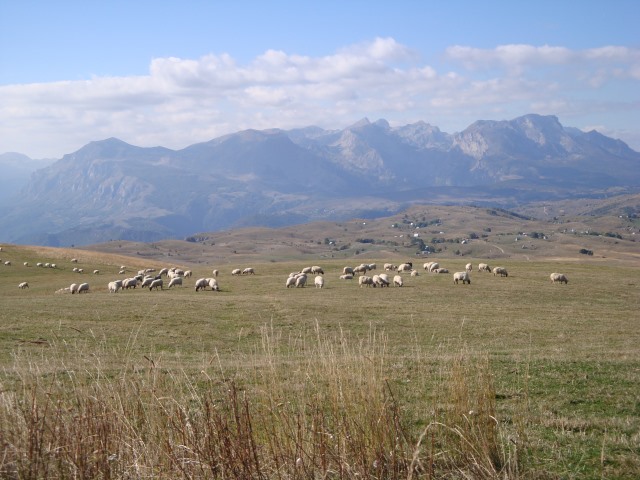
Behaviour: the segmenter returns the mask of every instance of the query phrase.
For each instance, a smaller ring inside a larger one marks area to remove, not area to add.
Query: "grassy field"
[[[436,259],[452,273],[473,262],[472,285],[453,285],[451,274],[428,274],[416,260],[419,276],[404,275],[403,288],[359,288],[357,281],[338,280],[343,266],[376,261],[379,273],[384,262],[379,255],[350,258],[258,262],[240,254],[219,267],[221,292],[194,292],[194,279],[211,276],[212,265],[197,263],[179,265],[194,270],[184,287],[152,292],[140,288],[109,295],[106,283],[117,278],[120,264],[133,273],[141,268],[172,266],[173,258],[120,257],[103,253],[6,245],[0,255],[13,265],[0,267],[0,348],[2,400],[0,435],[6,452],[1,470],[7,478],[78,477],[155,478],[640,478],[640,269],[604,259],[496,258],[488,262],[508,268],[507,279],[474,270],[485,259],[453,256]],[[285,289],[287,274],[316,263],[325,269],[326,286]],[[82,428],[97,432],[91,447],[54,451],[44,445],[57,436],[65,446],[82,436]],[[84,295],[56,294],[56,290],[81,281],[90,282],[91,293]],[[253,266],[256,276],[230,276],[231,268]],[[564,272],[569,285],[550,284],[550,272]],[[36,262],[56,262],[57,269],[35,267]],[[107,417],[113,431],[93,423]],[[17,289],[21,281],[29,281],[30,289]],[[72,273],[73,265],[84,268],[84,274]],[[81,259],[78,265],[70,263],[72,255]],[[406,257],[388,258],[396,264]]]

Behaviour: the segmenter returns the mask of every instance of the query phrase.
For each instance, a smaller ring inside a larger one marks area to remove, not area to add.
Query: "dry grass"
[[[12,267],[0,267],[0,340],[1,386],[0,439],[4,452],[3,475],[9,478],[480,478],[636,478],[640,473],[639,431],[640,335],[637,326],[640,274],[636,267],[609,264],[598,258],[538,261],[502,257],[488,260],[508,268],[508,279],[472,271],[472,285],[453,285],[450,275],[406,276],[403,288],[372,289],[336,279],[343,265],[380,260],[362,255],[345,260],[313,257],[287,262],[244,262],[238,257],[229,258],[219,279],[223,291],[195,293],[192,282],[219,264],[189,264],[195,273],[184,288],[158,292],[136,290],[109,295],[105,287],[121,263],[131,267],[180,265],[173,256],[165,263],[136,258],[124,262],[101,252],[47,252],[6,245],[1,257],[14,259]],[[326,270],[326,289],[286,289],[283,282],[289,272],[316,263]],[[80,278],[92,283],[89,295],[56,295],[52,292]],[[87,270],[101,269],[99,276],[72,274],[67,256],[73,253]],[[468,257],[437,258],[451,272],[463,269]],[[569,285],[550,285],[548,273],[562,270],[570,279]],[[22,261],[52,261],[60,263],[58,270],[22,266]],[[252,265],[256,276],[231,277],[230,268]],[[18,290],[17,283],[28,279],[31,289]]]

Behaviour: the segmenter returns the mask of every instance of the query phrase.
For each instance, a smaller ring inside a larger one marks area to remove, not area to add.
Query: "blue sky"
[[[529,113],[556,114],[564,125],[593,130],[621,139],[640,151],[640,1],[411,1],[387,2],[359,1],[135,1],[121,2],[0,0],[0,152],[17,151],[35,158],[60,157],[91,141],[115,136],[135,145],[179,148],[247,128],[289,128],[316,125],[326,128],[343,128],[363,118],[386,118],[393,127],[422,120],[453,134],[480,119],[506,120]]]

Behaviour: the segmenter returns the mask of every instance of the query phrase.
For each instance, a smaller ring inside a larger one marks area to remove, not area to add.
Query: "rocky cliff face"
[[[0,223],[1,241],[58,245],[90,243],[122,238],[149,241],[244,225],[282,225],[320,219],[338,219],[391,213],[412,203],[458,202],[463,203],[497,203],[504,206],[541,199],[569,197],[606,189],[632,189],[640,187],[640,155],[622,142],[599,134],[563,127],[555,116],[528,115],[509,121],[478,121],[459,133],[449,134],[423,122],[393,128],[384,119],[372,123],[366,119],[342,130],[325,130],[315,127],[292,130],[243,131],[175,151],[164,148],[140,148],[115,139],[93,142],[35,173],[15,203],[4,202]]]

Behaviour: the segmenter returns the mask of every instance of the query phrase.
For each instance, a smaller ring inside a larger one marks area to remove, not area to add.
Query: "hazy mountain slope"
[[[280,226],[317,220],[388,215],[414,204],[439,203],[516,206],[535,201],[637,191],[640,187],[640,155],[622,142],[596,133],[563,127],[555,116],[528,115],[508,121],[478,121],[460,133],[448,134],[424,122],[392,128],[384,119],[372,123],[367,118],[342,130],[325,130],[315,127],[291,130],[241,131],[176,151],[161,147],[147,148],[137,147],[113,138],[91,143],[36,172],[15,202],[0,202],[0,241],[63,246],[93,243],[113,239],[152,241],[164,238],[183,238],[196,232],[217,230],[242,225]]]

